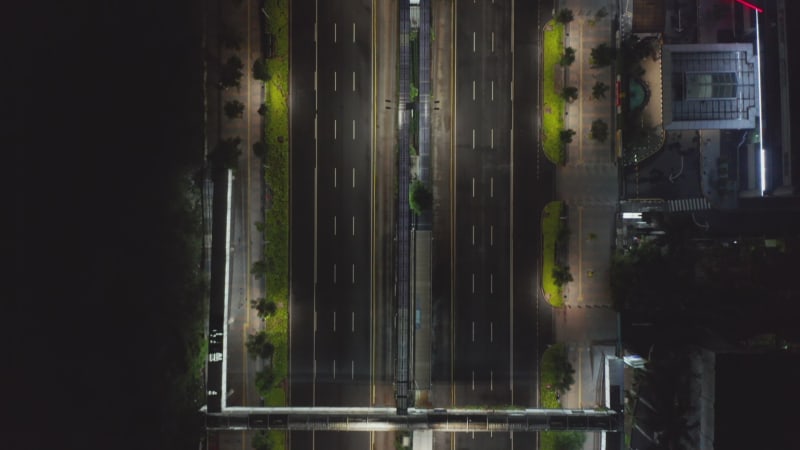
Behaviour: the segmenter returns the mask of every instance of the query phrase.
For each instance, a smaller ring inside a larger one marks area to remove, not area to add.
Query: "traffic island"
[[[560,236],[564,236],[566,226],[561,218],[565,207],[563,201],[554,201],[547,204],[541,214],[542,232],[542,288],[544,292],[545,298],[553,307],[561,307],[564,305],[561,286],[557,282],[555,274],[559,266],[557,262],[557,244]]]
[[[565,101],[558,91],[556,72],[561,73],[559,62],[564,52],[564,24],[551,19],[544,28],[543,73],[543,89],[544,93],[543,116],[543,129],[542,144],[546,157],[555,164],[561,165],[565,163],[566,159],[565,145],[560,136],[561,132],[564,128]]]
[[[555,409],[562,408],[559,394],[567,390],[574,381],[574,370],[568,359],[568,350],[565,344],[559,343],[550,346],[542,355],[539,387],[540,391],[540,408]],[[571,449],[582,448],[586,438],[586,434],[578,431],[561,431],[557,432],[545,431],[540,434],[540,450],[551,450],[567,448]]]

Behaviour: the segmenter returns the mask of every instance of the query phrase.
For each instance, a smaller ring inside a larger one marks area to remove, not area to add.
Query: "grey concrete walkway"
[[[616,10],[610,1],[568,1],[561,6],[573,9],[575,20],[569,24],[565,45],[576,49],[576,60],[566,71],[567,85],[578,87],[578,99],[567,106],[566,126],[576,131],[573,142],[567,146],[567,164],[558,170],[556,185],[557,197],[565,201],[568,208],[568,224],[570,231],[568,264],[575,280],[564,289],[566,307],[611,305],[610,292],[607,281],[613,240],[614,218],[618,196],[617,170],[613,149],[614,122],[612,114],[614,98],[612,87],[604,99],[592,99],[592,88],[598,81],[613,87],[613,75],[610,68],[592,68],[590,62],[591,49],[602,43],[612,44],[611,14]],[[592,139],[590,133],[592,123],[597,120],[603,120],[609,127],[609,138],[603,142]],[[598,20],[594,13],[604,6],[610,15]]]
[[[566,127],[576,132],[572,143],[567,146],[567,163],[558,169],[556,175],[556,197],[566,202],[568,210],[569,243],[568,262],[574,280],[564,288],[565,306],[553,313],[555,341],[566,343],[569,349],[569,359],[576,371],[575,384],[560,398],[564,408],[590,408],[600,404],[602,392],[603,356],[614,352],[613,342],[616,337],[616,315],[610,308],[611,302],[609,276],[612,247],[614,240],[614,224],[618,194],[618,169],[615,163],[614,144],[614,76],[610,68],[592,68],[590,61],[591,49],[602,43],[614,45],[612,23],[616,10],[616,3],[608,0],[567,0],[559,2],[557,8],[571,8],[576,19],[568,25],[565,46],[575,48],[576,60],[565,72],[565,85],[578,87],[578,99],[567,105]],[[599,142],[589,137],[594,120],[602,120],[608,125],[609,133],[606,142]],[[592,88],[598,81],[610,86],[604,99],[592,99]],[[599,436],[589,435],[584,449],[600,449]],[[606,17],[598,19],[596,14],[602,7],[609,13]]]
[[[396,201],[395,182],[396,176],[397,111],[398,73],[396,69],[398,57],[398,41],[397,0],[387,0],[382,2],[375,2],[375,28],[376,40],[374,44],[375,70],[375,93],[374,118],[375,122],[374,171],[373,235],[374,249],[374,290],[376,310],[375,323],[393,323],[395,311],[392,305],[395,292],[395,269]],[[394,351],[396,347],[395,329],[386,326],[383,330],[374,328],[375,350],[381,357],[376,360],[376,373],[383,379],[378,379],[374,401],[375,405],[394,405]]]
[[[255,228],[255,222],[264,222],[262,163],[252,152],[252,145],[262,137],[264,128],[263,118],[257,112],[260,105],[264,103],[263,83],[253,78],[250,68],[260,55],[260,14],[254,2],[243,2],[239,5],[229,2],[210,0],[207,30],[208,97],[207,102],[208,150],[212,151],[220,139],[240,137],[242,152],[234,178],[233,187],[230,290],[227,376],[228,388],[228,405],[258,405],[259,397],[254,387],[254,374],[262,363],[249,358],[244,347],[247,336],[261,329],[264,325],[248,302],[265,295],[264,282],[253,277],[249,271],[252,263],[263,258],[263,235]],[[232,56],[240,57],[243,66],[239,88],[218,89],[218,66]],[[227,48],[220,43],[222,29],[232,29],[241,39],[239,49]],[[245,106],[242,117],[229,118],[224,113],[224,104],[236,100]]]
[[[428,396],[431,385],[431,248],[431,231],[416,231],[413,235],[412,271],[413,275],[412,291],[414,310],[413,314],[414,330],[414,385],[417,395],[415,405],[419,407],[428,407]]]

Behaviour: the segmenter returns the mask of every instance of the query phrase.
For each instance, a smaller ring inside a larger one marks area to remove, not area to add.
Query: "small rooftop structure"
[[[668,130],[725,129],[755,129],[756,117],[760,115],[758,93],[759,76],[757,63],[752,44],[746,43],[726,44],[691,44],[665,45],[662,51],[664,103],[664,127]]]

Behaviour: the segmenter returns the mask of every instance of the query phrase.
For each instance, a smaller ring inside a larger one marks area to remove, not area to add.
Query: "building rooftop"
[[[664,81],[664,121],[666,130],[731,129],[753,129],[756,125],[756,117],[759,113],[757,61],[751,44],[743,43],[727,44],[694,44],[664,45],[662,54]]]

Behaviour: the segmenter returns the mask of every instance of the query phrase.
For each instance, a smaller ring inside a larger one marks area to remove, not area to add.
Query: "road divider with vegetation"
[[[264,154],[265,175],[267,202],[265,222],[261,228],[265,236],[265,260],[259,262],[261,267],[254,267],[254,272],[262,271],[266,281],[266,297],[263,304],[268,305],[264,311],[259,310],[259,315],[264,318],[266,339],[272,346],[270,364],[257,374],[256,384],[266,406],[285,406],[288,383],[288,301],[289,279],[288,275],[289,253],[289,127],[288,104],[289,48],[288,24],[289,15],[288,2],[266,2],[264,7],[267,32],[274,36],[272,57],[263,61],[264,72],[258,73],[262,68],[254,67],[254,76],[265,81],[265,106],[263,110],[266,124],[264,146],[260,149]],[[285,448],[285,433],[280,431],[269,431],[253,442],[255,448],[268,448],[279,450]]]
[[[574,382],[574,376],[575,372],[568,360],[568,348],[562,343],[552,344],[543,354],[540,366],[540,408],[561,409],[560,395],[569,389]],[[561,431],[557,432],[541,432],[540,450],[577,450],[582,448],[586,438],[585,433],[573,431],[568,432]]]
[[[564,52],[564,24],[555,20],[551,20],[546,25],[544,29],[543,80],[544,99],[543,130],[543,144],[544,153],[550,161],[556,164],[563,164],[566,159],[565,145],[561,137],[561,132],[564,128],[564,121],[565,101],[556,88],[556,71],[560,71],[559,65]]]
[[[556,245],[558,240],[564,233],[561,229],[565,227],[561,219],[564,209],[564,203],[561,201],[554,201],[547,204],[543,210],[541,218],[542,222],[542,239],[543,243],[542,268],[542,287],[546,299],[552,306],[557,307],[563,306],[562,290],[554,275],[554,269],[558,272],[558,265],[556,259]]]
[[[560,398],[560,394],[568,390],[574,382],[574,377],[575,371],[568,359],[568,350],[565,344],[561,343],[556,343],[547,348],[542,355],[541,363],[540,386],[540,404],[542,408],[561,408]]]

